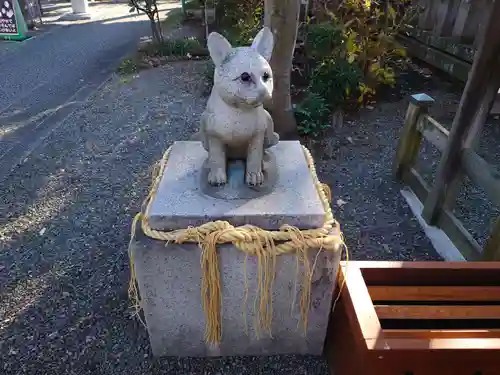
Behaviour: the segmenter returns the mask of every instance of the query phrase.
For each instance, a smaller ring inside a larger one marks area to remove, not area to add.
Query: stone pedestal
[[[295,254],[277,256],[276,277],[273,288],[273,306],[272,339],[264,332],[258,340],[255,334],[254,305],[257,277],[257,260],[253,257],[247,257],[246,268],[248,290],[245,286],[245,254],[230,244],[218,247],[222,292],[222,343],[216,347],[207,346],[204,341],[205,319],[201,299],[201,283],[200,248],[195,244],[171,245],[145,237],[139,229],[132,245],[132,254],[152,349],[155,356],[216,356],[239,355],[268,355],[289,353],[318,355],[322,353],[340,256],[340,252],[314,251],[309,252],[311,264],[317,262],[312,280],[311,307],[308,317],[308,329],[305,338],[301,327],[301,316],[299,311],[300,289],[295,287],[297,262]],[[194,226],[216,220],[227,220],[234,225],[253,224],[265,229],[277,229],[286,222],[301,229],[320,227],[323,223],[324,212],[299,142],[281,142],[272,149],[278,161],[279,175],[276,189],[268,195],[250,200],[222,200],[203,195],[200,189],[200,172],[206,153],[199,142],[177,142],[173,147],[157,194],[149,212],[150,225],[155,229],[170,230]]]

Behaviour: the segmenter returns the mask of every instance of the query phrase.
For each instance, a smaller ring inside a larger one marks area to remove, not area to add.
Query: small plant
[[[121,62],[118,68],[118,73],[122,75],[127,75],[132,74],[137,72],[138,68],[137,69],[137,64],[135,60],[131,58],[127,58]]]
[[[317,93],[309,92],[301,102],[294,107],[294,112],[298,127],[299,132],[303,135],[316,135],[321,131],[329,126],[327,122],[329,116],[330,110],[325,99]]]

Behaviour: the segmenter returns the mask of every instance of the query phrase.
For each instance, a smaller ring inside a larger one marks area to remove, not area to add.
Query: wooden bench
[[[332,375],[500,375],[500,262],[360,262],[352,261],[347,264],[343,263],[339,275],[339,285],[344,285],[339,299],[331,315],[325,350]]]

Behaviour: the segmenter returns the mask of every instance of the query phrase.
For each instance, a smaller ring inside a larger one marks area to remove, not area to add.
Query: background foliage
[[[315,0],[314,4],[300,26],[299,35],[294,62],[294,70],[300,78],[301,83],[291,81],[296,87],[297,98],[294,111],[302,134],[316,134],[328,127],[331,114],[339,110],[351,110],[372,100],[381,86],[393,86],[396,81],[396,72],[406,64],[405,50],[397,43],[396,36],[401,27],[409,23],[417,14],[417,8],[412,5],[410,0]],[[216,23],[217,31],[225,35],[233,45],[248,45],[263,24],[264,0],[218,0],[216,11]],[[212,79],[211,64],[207,69],[207,80]]]

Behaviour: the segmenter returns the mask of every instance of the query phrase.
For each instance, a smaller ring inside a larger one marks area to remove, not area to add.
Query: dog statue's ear
[[[232,46],[225,37],[220,34],[216,32],[211,32],[208,37],[207,44],[210,55],[215,65],[218,66],[220,65],[230,52],[232,50]]]
[[[254,40],[251,47],[256,49],[267,61],[270,61],[274,45],[274,37],[270,28],[264,27],[259,31]]]

